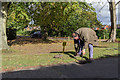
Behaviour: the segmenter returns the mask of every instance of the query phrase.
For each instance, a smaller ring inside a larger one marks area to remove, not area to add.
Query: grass
[[[68,45],[69,43],[69,46],[66,46],[66,49],[64,53],[63,53],[59,51],[49,53],[41,54],[22,54],[20,50],[15,49],[11,47],[11,49],[9,50],[3,50],[2,59],[2,71],[9,71],[17,69],[21,69],[33,67],[40,66],[48,66],[58,64],[62,64],[66,63],[75,62],[78,60],[81,60],[81,57],[76,57],[76,58],[73,56],[74,52],[73,43],[72,43],[68,41],[67,44]],[[98,47],[94,47],[94,59],[104,58],[112,56],[117,56],[118,54],[118,43],[114,43],[100,42]],[[57,55],[60,54],[63,56],[60,58],[52,58],[56,55]],[[86,50],[86,52],[85,56],[88,57],[89,55],[88,50]],[[69,49],[68,49],[69,47],[73,47]],[[38,44],[33,44],[36,45]],[[55,44],[57,44],[56,42]],[[55,46],[54,48],[56,48]]]
[[[117,41],[120,41],[120,38],[117,38]]]
[[[53,53],[49,54],[33,54],[29,55],[25,54],[15,54],[3,55],[2,58],[2,67],[4,70],[9,69],[15,69],[24,67],[33,66],[44,66],[56,64],[66,63],[76,61],[67,55],[63,54],[62,53],[63,57],[61,59],[59,58],[55,59],[57,58],[53,58],[55,54],[56,55],[59,53],[51,54]]]

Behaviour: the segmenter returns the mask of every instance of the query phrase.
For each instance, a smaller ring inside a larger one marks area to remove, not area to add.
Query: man
[[[89,28],[80,28],[72,34],[74,39],[74,44],[76,53],[75,56],[78,55],[82,56],[81,55],[83,56],[85,53],[85,48],[86,50],[89,46],[89,60],[92,60],[93,58],[93,45],[98,45],[98,40],[97,42],[98,37],[96,35],[95,31]]]

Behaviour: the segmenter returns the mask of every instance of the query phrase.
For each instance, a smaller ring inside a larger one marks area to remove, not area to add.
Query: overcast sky
[[[95,11],[97,13],[97,17],[99,21],[101,21],[103,25],[104,24],[104,25],[109,25],[112,24],[110,23],[110,11],[109,11],[109,4],[108,3],[107,0],[86,0],[88,3],[92,3],[93,7],[95,8]],[[118,5],[116,6],[116,15],[117,15],[117,25],[118,23],[120,24],[120,3],[119,3],[119,10],[118,10]],[[116,2],[120,1],[120,0],[115,0],[115,4]],[[100,10],[102,8],[102,10]],[[119,16],[118,16],[119,13]],[[105,5],[105,6],[104,5]],[[104,7],[103,6],[104,6]],[[103,8],[102,7],[103,7]],[[99,12],[100,11],[100,12]],[[118,20],[119,19],[119,20]]]

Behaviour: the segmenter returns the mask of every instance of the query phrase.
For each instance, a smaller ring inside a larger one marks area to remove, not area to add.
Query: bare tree
[[[116,27],[117,29],[116,24],[116,5],[119,4],[120,1],[118,1],[115,5],[115,0],[111,0],[107,2],[109,2],[109,5],[110,14],[111,24],[111,30],[109,35],[109,39],[106,41],[111,42],[115,42],[116,38]]]
[[[115,5],[115,0],[109,0],[111,1],[107,0],[109,4],[110,17],[111,23],[111,30],[109,34],[109,40],[108,38],[107,42],[115,42],[116,38],[116,27],[117,29],[116,24],[116,4],[117,6],[120,2],[119,0]],[[107,3],[106,4],[102,6],[102,7],[99,11],[99,12],[104,8]]]

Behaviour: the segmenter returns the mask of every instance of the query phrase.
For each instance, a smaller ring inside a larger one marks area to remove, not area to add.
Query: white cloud
[[[98,20],[102,22],[102,24],[107,24],[107,25],[110,25],[111,22],[110,22],[110,11],[109,11],[109,5],[108,3],[107,0],[89,0],[92,1],[92,4],[95,9],[95,11],[97,13]],[[120,10],[118,10],[118,6],[116,6],[117,24],[118,22],[120,23]],[[115,0],[117,3],[119,0]],[[119,6],[120,7],[120,5]],[[120,4],[120,3],[119,4]],[[104,5],[105,5],[105,6]],[[104,6],[104,7],[103,6]],[[103,8],[102,8],[103,7]],[[102,9],[101,9],[102,8]],[[120,8],[119,9],[120,9]],[[101,9],[101,10],[100,9]],[[119,15],[118,15],[119,14]],[[119,21],[118,21],[119,20]]]
[[[120,24],[120,3],[115,7],[117,7],[116,11],[117,15],[117,23]]]

